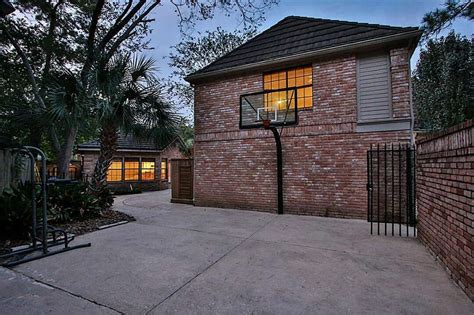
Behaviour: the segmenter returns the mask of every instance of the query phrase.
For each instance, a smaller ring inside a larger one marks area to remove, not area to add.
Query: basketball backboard
[[[241,95],[240,100],[240,129],[257,128],[264,128],[264,121],[269,121],[270,126],[283,126],[295,124],[297,123],[297,92],[296,88],[292,88],[288,89],[274,90]]]

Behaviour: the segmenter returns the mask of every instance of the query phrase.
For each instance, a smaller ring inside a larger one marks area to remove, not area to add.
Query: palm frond
[[[46,94],[46,100],[48,107],[46,115],[54,122],[59,122],[65,124],[80,125],[84,119],[88,116],[91,109],[94,105],[94,100],[83,86],[80,80],[78,80],[76,74],[68,69],[64,69],[52,77],[51,81]]]
[[[130,74],[132,83],[138,83],[142,80],[152,81],[156,78],[154,74],[157,70],[155,64],[155,60],[151,58],[143,56],[135,56],[130,60],[129,69]]]
[[[151,138],[161,145],[165,144],[175,138],[177,134],[179,118],[172,105],[164,100],[162,88],[155,76],[156,67],[153,59],[141,56],[117,55],[105,64],[98,63],[95,68],[94,83],[97,87],[95,92],[96,102],[95,111],[98,124],[102,125],[117,126],[126,134],[130,133],[141,138]]]

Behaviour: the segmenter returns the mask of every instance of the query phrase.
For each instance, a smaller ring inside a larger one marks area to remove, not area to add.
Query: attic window
[[[265,103],[265,107],[271,106],[280,107],[282,106],[277,104],[286,104],[286,102],[281,102],[281,98],[286,98],[286,93],[281,89],[297,88],[297,105],[299,110],[312,108],[313,104],[312,79],[312,66],[307,66],[303,67],[293,68],[285,70],[263,74],[264,91],[281,90],[278,92],[270,93],[266,94]]]

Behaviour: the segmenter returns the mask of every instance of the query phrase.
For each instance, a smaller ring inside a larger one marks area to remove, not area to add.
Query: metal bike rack
[[[25,155],[30,159],[30,179],[32,183],[32,229],[31,233],[32,239],[32,243],[26,248],[15,250],[3,255],[0,255],[0,259],[5,259],[8,261],[1,265],[5,267],[10,267],[45,257],[80,248],[86,247],[90,247],[92,243],[87,243],[71,246],[68,244],[74,239],[74,235],[69,235],[65,230],[49,225],[47,218],[47,192],[46,169],[46,156],[44,152],[38,148],[30,146],[25,147],[14,150]],[[41,178],[42,208],[42,215],[41,226],[37,226],[36,184],[35,167],[35,153],[40,156],[42,165],[41,170]],[[61,245],[65,245],[62,249],[51,250],[50,248]],[[33,255],[33,253],[42,250],[39,254]],[[51,239],[47,239],[50,234]],[[37,246],[39,242],[42,246]],[[12,258],[14,260],[7,260]]]

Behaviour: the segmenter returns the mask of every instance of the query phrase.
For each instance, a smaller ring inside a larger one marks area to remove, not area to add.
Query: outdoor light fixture
[[[15,10],[15,9],[11,3],[7,0],[0,0],[0,17],[2,17],[2,18],[9,14],[13,13]]]

